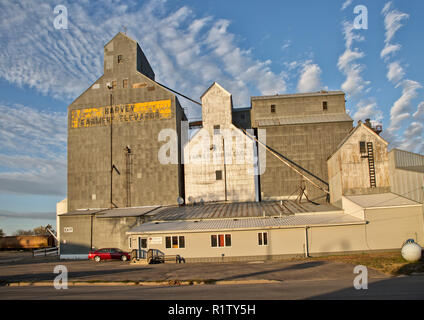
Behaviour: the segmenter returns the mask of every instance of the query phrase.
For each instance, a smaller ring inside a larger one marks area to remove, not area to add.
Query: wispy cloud
[[[403,78],[405,76],[405,72],[403,68],[400,64],[399,61],[397,61],[390,63],[388,66],[387,79],[391,82],[396,84],[400,82]]]
[[[54,212],[16,212],[10,211],[0,210],[0,217],[10,218],[21,219],[55,219],[56,217],[56,213]]]
[[[346,92],[349,97],[360,98],[366,89],[370,82],[363,79],[362,74],[365,66],[357,61],[365,56],[364,52],[360,51],[358,48],[354,47],[354,43],[364,41],[364,37],[357,33],[356,33],[352,22],[343,21],[343,32],[345,40],[345,50],[338,60],[338,64],[337,65],[339,69],[347,78],[341,87]]]
[[[283,71],[275,74],[271,69],[272,61],[255,59],[251,50],[240,47],[237,37],[229,31],[231,21],[208,16],[198,17],[190,8],[184,5],[174,11],[167,9],[164,1],[150,1],[141,5],[132,1],[105,1],[95,7],[95,15],[89,3],[84,1],[79,2],[61,1],[68,9],[68,18],[69,26],[67,30],[55,30],[53,25],[55,1],[48,2],[37,0],[29,2],[24,0],[15,2],[0,2],[0,43],[2,47],[0,54],[0,76],[14,84],[33,87],[43,93],[69,101],[73,99],[85,90],[103,71],[103,45],[126,26],[128,35],[138,41],[149,59],[159,81],[173,88],[197,99],[213,81],[218,81],[233,94],[235,105],[246,106],[249,102],[249,96],[253,94],[268,94],[283,93],[287,90]],[[199,113],[199,108],[193,111]]]
[[[403,47],[399,44],[393,44],[392,42],[398,30],[404,25],[404,21],[410,18],[408,14],[401,12],[394,8],[391,1],[386,3],[380,14],[384,15],[385,34],[384,47],[380,55],[386,64],[387,68],[387,79],[397,87],[402,87],[402,94],[392,105],[390,111],[390,124],[384,135],[390,140],[393,147],[398,147],[413,151],[423,152],[424,148],[424,142],[422,122],[417,121],[421,116],[421,107],[423,103],[419,104],[415,111],[413,106],[414,100],[418,97],[418,93],[422,86],[419,82],[406,78],[406,72],[399,60],[392,61],[396,54]]]
[[[358,61],[365,57],[365,53],[358,48],[355,44],[365,40],[364,36],[360,34],[360,30],[355,30],[352,22],[344,21],[343,24],[343,31],[345,42],[345,50],[339,57],[337,65],[340,72],[344,74],[346,78],[341,87],[346,93],[348,98],[356,101],[356,105],[352,111],[354,120],[362,120],[366,118],[371,118],[374,120],[381,120],[382,116],[382,113],[375,99],[371,97],[366,97],[366,95],[369,91],[371,82],[364,79],[362,74],[366,66]]]
[[[281,48],[282,50],[283,51],[287,49],[292,45],[292,41],[290,40],[286,40],[288,41],[285,41]]]
[[[66,114],[45,110],[41,111],[21,105],[0,103],[0,134],[1,138],[0,143],[0,192],[7,193],[13,193],[47,195],[65,195],[66,191]]]
[[[352,4],[353,0],[346,0],[343,4],[341,8],[342,12],[344,10]]]

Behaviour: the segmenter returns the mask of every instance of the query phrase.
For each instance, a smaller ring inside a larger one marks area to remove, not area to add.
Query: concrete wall
[[[178,196],[182,196],[182,164],[160,164],[157,153],[167,141],[158,142],[158,136],[162,129],[170,129],[177,133],[179,145],[180,134],[178,121],[183,117],[183,111],[174,95],[151,80],[154,76],[148,63],[135,41],[120,33],[105,46],[105,73],[88,89],[68,107],[68,211],[86,208],[106,208],[111,206],[110,195],[111,175],[111,143],[110,108],[111,102],[114,109],[112,140],[113,153],[112,158],[120,173],[113,172],[113,195],[112,200],[118,207],[133,206],[164,204],[176,204]],[[126,155],[124,148],[129,145],[132,153],[130,197],[127,197]],[[113,84],[116,80],[116,87],[109,89],[107,84]],[[119,64],[117,56],[121,56],[122,60]],[[138,114],[132,107],[139,108]]]
[[[258,126],[258,120],[289,118],[304,116],[318,116],[334,114],[345,114],[345,97],[343,92],[325,92],[319,93],[268,96],[262,97],[252,97],[251,101],[252,105],[251,115],[252,127],[266,130],[266,144],[270,147],[311,172],[328,183],[327,158],[333,153],[338,145],[346,136],[352,128],[352,121],[319,123],[303,123],[274,126]],[[268,152],[266,152],[266,172],[260,176],[261,200],[277,200],[286,198],[291,195],[297,195],[301,182],[301,176],[296,173]],[[310,198],[323,202],[326,194],[310,184],[306,182],[306,192]],[[327,101],[327,110],[323,110],[323,101]],[[275,105],[275,113],[271,112],[271,105]],[[317,183],[324,188],[325,184]]]
[[[184,154],[185,187],[186,203],[217,201],[255,201],[255,179],[253,162],[254,150],[254,143],[232,124],[232,109],[231,94],[215,82],[202,97],[202,107],[203,127],[198,131],[185,148]],[[221,179],[217,179],[216,171],[221,171]],[[214,126],[219,125],[219,133],[214,132]]]
[[[330,197],[331,203],[340,203],[342,195],[368,194],[390,192],[389,163],[387,149],[387,143],[370,129],[361,123],[355,131],[331,157],[328,161],[328,172],[330,184]],[[362,158],[359,147],[359,141],[369,142],[373,143],[376,184],[376,188],[371,188],[368,158]]]
[[[266,144],[270,147],[311,172],[323,180],[328,181],[327,159],[346,135],[352,127],[351,122],[340,122],[338,123],[328,123],[293,125],[262,127],[261,129],[266,129]],[[268,152],[266,152],[266,168],[264,173],[260,177],[261,192],[262,200],[283,199],[293,194],[296,196],[301,183],[301,176],[288,167],[283,163]],[[325,200],[325,193],[306,182],[306,191],[311,199],[321,197],[321,200]],[[325,186],[324,184],[318,182],[318,185]]]
[[[67,211],[68,204],[67,202],[67,198],[64,199],[56,204],[56,234],[59,242],[60,244],[60,236],[61,232],[60,221],[59,216],[66,213]]]
[[[103,218],[99,215],[94,214],[92,215],[65,215],[59,216],[61,228],[60,251],[61,256],[77,255],[86,257],[91,248],[95,250],[102,248],[118,248],[126,251],[130,251],[126,232],[132,228],[144,222],[143,217],[125,217]],[[72,228],[72,232],[69,233],[69,228]],[[64,232],[67,227],[68,232]]]
[[[232,118],[233,124],[237,127],[245,129],[251,128],[251,118],[250,114],[251,110],[250,108],[248,109],[233,109],[232,114]]]
[[[59,218],[61,228],[60,230],[61,234],[60,245],[60,255],[88,255],[90,248],[92,240],[91,239],[91,226],[92,228],[91,220],[94,219],[91,215],[60,215]],[[68,231],[65,233],[65,227]],[[73,232],[68,232],[71,230]]]
[[[345,96],[343,92],[324,92],[322,93],[294,94],[292,95],[281,95],[258,97],[252,97],[251,100],[252,106],[251,115],[252,127],[256,128],[258,125],[257,121],[262,119],[279,118],[283,117],[300,116],[323,115],[345,113]],[[323,101],[327,101],[327,110],[323,110]],[[271,105],[275,105],[275,113],[271,113]]]

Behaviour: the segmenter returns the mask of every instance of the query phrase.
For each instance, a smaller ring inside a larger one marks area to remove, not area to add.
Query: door
[[[147,250],[147,238],[145,237],[139,237],[138,240],[138,250],[139,248],[138,257],[140,258],[144,258],[145,254],[144,255],[143,252],[144,250],[144,254]]]
[[[138,238],[139,240],[139,249],[147,249],[147,238],[140,237]]]

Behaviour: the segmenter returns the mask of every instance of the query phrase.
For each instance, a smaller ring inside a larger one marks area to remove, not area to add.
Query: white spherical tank
[[[422,250],[421,246],[414,242],[408,242],[403,245],[403,246],[401,251],[402,257],[406,260],[410,262],[415,262],[420,260],[422,255]]]

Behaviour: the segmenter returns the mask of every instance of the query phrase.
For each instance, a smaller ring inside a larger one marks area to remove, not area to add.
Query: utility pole
[[[114,208],[113,199],[113,118],[112,109],[113,97],[111,92],[110,95],[110,112],[109,110],[110,118],[110,208]]]

